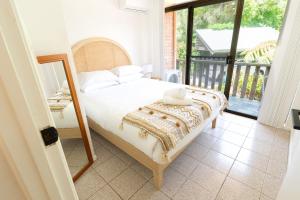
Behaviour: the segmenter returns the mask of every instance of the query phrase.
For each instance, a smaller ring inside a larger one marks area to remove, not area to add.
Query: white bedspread
[[[128,83],[114,86],[87,93],[81,93],[82,99],[86,110],[87,116],[97,123],[105,129],[117,135],[126,141],[130,143],[142,151],[156,162],[161,163],[166,162],[161,156],[163,151],[160,142],[154,137],[150,135],[145,139],[139,136],[139,129],[125,123],[123,129],[119,128],[122,122],[122,118],[127,114],[141,107],[152,103],[163,98],[164,91],[169,90],[167,89],[178,87],[178,84],[171,83],[144,78]],[[193,139],[200,133],[210,120],[207,119],[203,124],[191,133],[186,136],[175,148],[168,152],[168,156],[171,156]],[[213,110],[211,119],[216,117],[219,114],[220,108],[219,104],[212,108]]]

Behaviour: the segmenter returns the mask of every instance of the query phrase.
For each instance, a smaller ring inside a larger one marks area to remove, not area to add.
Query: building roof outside
[[[208,50],[212,54],[217,53],[228,52],[231,46],[232,34],[233,30],[229,29],[224,30],[202,29],[196,31],[198,40],[199,39],[206,49],[203,49],[202,45],[198,46],[198,50]],[[273,40],[277,40],[279,35],[278,31],[270,27],[257,27],[245,28],[241,27],[240,30],[237,48],[238,53],[239,52],[256,47],[258,45],[263,42]]]

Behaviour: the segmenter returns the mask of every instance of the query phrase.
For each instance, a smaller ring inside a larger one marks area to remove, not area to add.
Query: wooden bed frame
[[[90,38],[85,40],[81,41],[74,45],[72,49],[77,70],[77,72],[83,72],[99,70],[109,70],[117,66],[124,65],[130,65],[131,61],[127,52],[120,45],[113,41],[105,38]],[[153,172],[154,182],[156,188],[160,189],[163,183],[163,175],[164,171],[180,154],[193,140],[182,148],[182,149],[172,156],[166,164],[160,164],[152,160],[151,158],[131,144],[125,141],[121,138],[110,132],[104,129],[98,124],[92,120],[93,119],[88,118],[89,127],[96,131],[109,141],[128,154]],[[216,124],[216,118],[212,122],[212,128],[215,128]]]

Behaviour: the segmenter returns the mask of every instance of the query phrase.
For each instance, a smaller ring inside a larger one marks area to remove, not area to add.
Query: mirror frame
[[[94,161],[93,158],[90,145],[88,140],[83,118],[78,99],[77,94],[73,80],[73,78],[68,60],[68,58],[67,54],[56,54],[52,55],[47,55],[37,56],[37,60],[39,64],[42,64],[56,62],[62,61],[65,72],[67,81],[69,85],[71,96],[73,100],[74,107],[78,121],[81,133],[81,134],[88,159],[88,163],[79,171],[72,177],[74,182],[92,165]]]

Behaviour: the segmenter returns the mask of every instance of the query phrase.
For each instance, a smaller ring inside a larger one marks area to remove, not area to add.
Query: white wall
[[[156,48],[156,57],[159,50],[156,44],[158,44],[158,39],[154,39],[154,33],[160,31],[154,26],[159,26],[159,23],[153,21],[153,19],[157,14],[157,10],[152,9],[161,1],[157,0],[150,0],[150,10],[146,13],[134,12],[120,9],[118,0],[64,0],[63,3],[66,26],[69,40],[72,45],[81,40],[90,37],[105,37],[114,40],[123,46],[128,52],[134,64],[139,64],[139,65],[151,63],[156,65],[154,66],[156,73],[159,73],[160,67],[160,61],[154,61],[159,58],[153,58],[153,48]]]

